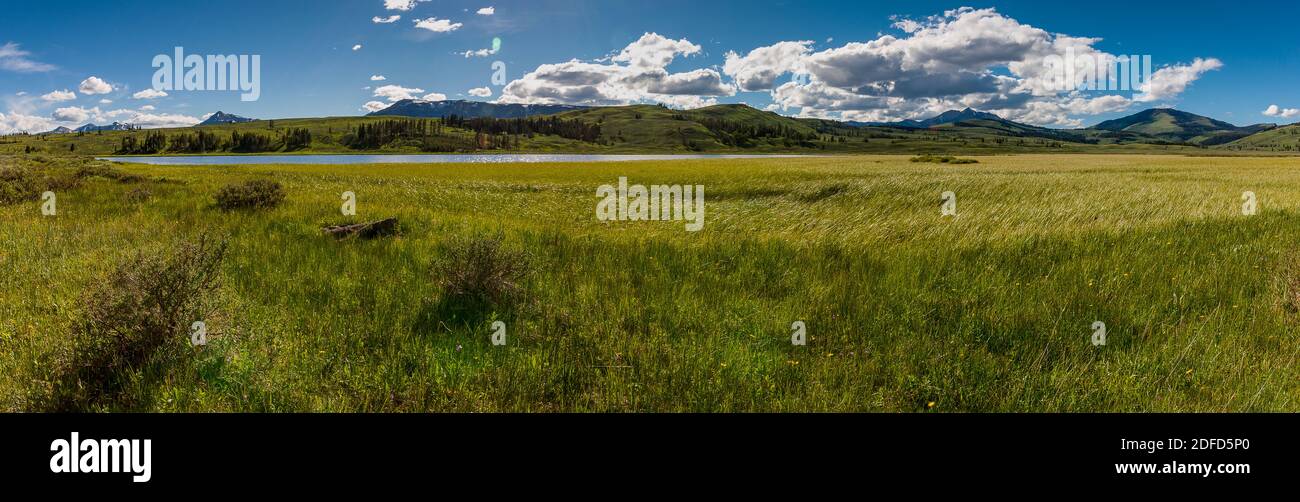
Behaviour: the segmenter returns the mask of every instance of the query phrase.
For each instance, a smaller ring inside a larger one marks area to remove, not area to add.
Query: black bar
[[[750,474],[773,489],[811,483],[824,488],[870,482],[872,486],[922,486],[943,492],[965,482],[973,494],[998,483],[1072,483],[1081,486],[1163,486],[1182,489],[1290,483],[1296,474],[1294,416],[1249,414],[1220,415],[982,414],[868,415],[517,415],[203,414],[197,415],[117,414],[109,415],[0,415],[7,454],[0,467],[5,485],[157,492],[220,480],[222,490],[259,486],[279,486],[311,491],[371,487],[428,489],[442,482],[468,486],[541,483],[566,486],[586,480],[615,480],[662,489],[693,483],[715,483],[723,470]],[[52,441],[69,439],[74,430],[82,440],[151,439],[150,481],[136,483],[131,473],[53,473],[50,467]],[[1116,474],[1116,463],[1172,463],[1249,464],[1250,473],[1174,474]],[[1249,440],[1248,448],[1193,450],[1191,441]],[[1155,451],[1120,448],[1124,440],[1165,442]],[[1183,450],[1170,450],[1170,438],[1185,441]]]

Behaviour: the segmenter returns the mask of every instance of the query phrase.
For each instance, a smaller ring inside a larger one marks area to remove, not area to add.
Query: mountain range
[[[72,131],[81,133],[88,132],[111,131],[123,131],[130,130],[134,127],[129,124],[118,122],[114,122],[109,125],[100,126],[92,123],[81,126]]]
[[[200,126],[243,123],[255,121],[255,119],[247,118],[231,114],[228,114],[221,111],[217,111],[205,120],[197,125]]]
[[[917,129],[924,129],[940,125],[972,120],[983,120],[1004,121],[1001,117],[991,113],[975,111],[969,107],[961,111],[949,110],[929,119],[919,120],[906,120],[894,122],[846,122],[851,125],[860,126],[891,127]]]
[[[1188,144],[1202,146],[1220,145],[1279,127],[1271,123],[1240,126],[1198,115],[1169,108],[1153,108],[1124,117],[1102,122],[1092,127],[1079,129],[1052,129],[1010,121],[993,114],[967,108],[963,110],[950,110],[929,119],[891,122],[847,122],[854,127],[878,127],[902,129],[983,129],[989,132],[1000,132],[1018,136],[1051,137],[1066,141],[1089,142],[1142,142],[1164,144]]]
[[[402,100],[364,117],[276,119],[282,126],[308,129],[315,139],[313,149],[336,149],[358,125],[394,117],[436,118],[454,115],[469,118],[487,117],[505,119],[546,115],[574,123],[561,126],[569,131],[589,127],[597,136],[579,141],[552,133],[538,133],[536,141],[521,148],[549,151],[612,150],[631,153],[688,151],[699,152],[746,151],[769,153],[816,150],[838,152],[908,153],[942,151],[1094,151],[1113,145],[1124,146],[1116,151],[1177,150],[1195,147],[1242,151],[1300,152],[1300,125],[1260,124],[1241,126],[1170,108],[1154,108],[1085,128],[1057,129],[1025,124],[973,109],[951,110],[926,119],[885,122],[851,122],[786,116],[740,104],[723,104],[687,110],[648,104],[594,107],[508,104],[461,101]],[[270,129],[263,122],[218,111],[199,125],[222,131]],[[73,130],[62,127],[48,133],[68,136],[73,132],[134,131],[140,128],[120,122],[104,126],[89,124]],[[417,148],[408,143],[395,142],[393,147]],[[78,145],[77,152],[91,152],[87,145]],[[450,143],[443,148],[463,148]]]

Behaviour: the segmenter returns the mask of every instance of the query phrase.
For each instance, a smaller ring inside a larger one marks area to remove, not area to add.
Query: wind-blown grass
[[[136,187],[95,176],[59,195],[60,216],[42,218],[37,201],[0,206],[0,262],[8,272],[0,278],[0,403],[10,409],[29,409],[30,381],[48,380],[50,369],[35,363],[82,321],[77,300],[87,285],[136,248],[198,227],[230,235],[209,344],[186,363],[152,367],[124,377],[126,399],[102,405],[103,410],[209,411],[1296,411],[1300,403],[1294,256],[1300,243],[1300,163],[1286,158],[1194,158],[1159,156],[980,156],[976,165],[912,164],[907,156],[869,157],[535,165],[450,165],[116,167],[150,181]],[[454,243],[500,234],[503,247],[528,254],[527,305],[488,307],[470,322],[445,322],[433,302],[445,293],[431,272]],[[706,186],[706,227],[692,234],[679,222],[602,222],[595,219],[596,187],[622,177],[641,184],[700,184]],[[358,220],[397,217],[404,231],[394,238],[340,242],[321,234],[320,227],[337,219],[343,191],[358,194]],[[271,178],[283,184],[287,200],[266,212],[223,212],[210,206],[219,187],[252,178]],[[492,346],[489,322],[500,319],[509,325],[509,345]],[[791,322],[807,322],[808,346],[790,345]],[[939,194],[957,194],[957,217],[940,216]],[[1241,215],[1241,193],[1259,194],[1259,215]],[[1107,345],[1095,348],[1090,341],[1094,320],[1107,324]],[[143,186],[152,196],[129,204],[125,194]]]

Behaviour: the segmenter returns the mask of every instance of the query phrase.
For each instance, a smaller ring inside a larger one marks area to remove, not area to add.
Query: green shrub
[[[38,176],[30,170],[19,168],[4,167],[0,169],[0,204],[13,204],[24,201],[35,200],[43,190]]]
[[[972,159],[964,159],[951,156],[920,155],[910,159],[911,162],[918,163],[924,162],[925,163],[963,164],[974,164],[978,163],[978,160]]]
[[[526,298],[525,281],[529,273],[529,256],[524,252],[505,248],[501,236],[496,237],[456,238],[444,245],[441,254],[434,264],[434,278],[442,290],[440,310],[478,313],[490,309],[510,309]]]
[[[126,197],[127,201],[131,203],[138,204],[142,203],[148,200],[152,197],[152,193],[148,190],[142,187],[138,187],[127,192]]]
[[[285,200],[285,194],[281,185],[277,182],[266,180],[251,180],[241,184],[232,184],[224,186],[216,195],[216,202],[218,207],[224,210],[247,209],[264,209],[276,207]]]
[[[226,242],[202,236],[198,240],[181,243],[173,252],[137,253],[120,263],[109,273],[88,287],[82,298],[83,321],[74,330],[71,343],[56,355],[49,398],[42,408],[59,411],[84,410],[112,399],[128,374],[151,363],[170,364],[192,352],[187,334],[192,322],[204,319],[210,312],[211,295],[218,287],[219,268],[226,251]]]
[[[39,199],[41,194],[46,191],[64,191],[76,188],[80,183],[80,179],[70,172],[52,169],[35,169],[23,167],[2,167],[0,171],[0,204],[12,204]]]

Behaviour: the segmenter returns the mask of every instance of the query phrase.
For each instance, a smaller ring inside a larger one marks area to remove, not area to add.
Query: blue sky
[[[832,1],[474,1],[414,0],[98,2],[11,2],[0,25],[0,133],[93,121],[132,121],[152,126],[185,124],[217,110],[258,118],[358,115],[402,97],[603,104],[659,101],[675,106],[741,102],[785,114],[863,120],[925,117],[949,107],[973,106],[1027,122],[1062,127],[1087,125],[1155,106],[1170,106],[1239,124],[1300,120],[1300,35],[1294,27],[1300,5],[1277,3],[1028,2]],[[1030,95],[1023,86],[1033,82],[1004,63],[1041,57],[1045,43],[1060,45],[1063,36],[1091,38],[1080,46],[1111,54],[1150,54],[1156,66],[1175,69],[1161,76],[1160,92],[1144,100],[1095,92]],[[175,91],[151,100],[134,95],[151,87],[153,56],[170,53],[178,45],[191,54],[260,54],[261,97],[244,103],[236,92]],[[463,52],[491,48],[493,38],[501,38],[500,52],[468,58]],[[506,86],[492,83],[494,61],[505,64]],[[430,20],[442,32],[416,27],[416,20]],[[937,91],[934,83],[961,74]],[[374,23],[374,19],[401,16],[393,23]],[[764,55],[751,50],[780,47]]]

